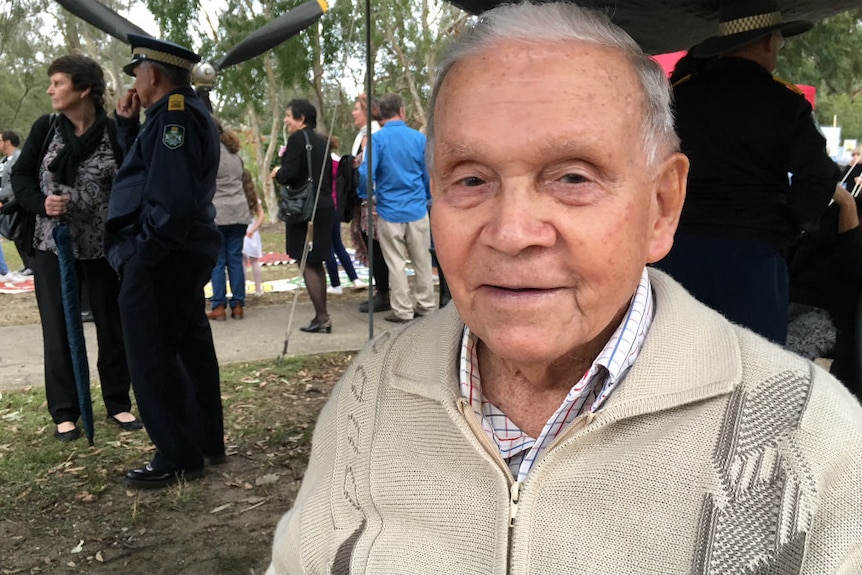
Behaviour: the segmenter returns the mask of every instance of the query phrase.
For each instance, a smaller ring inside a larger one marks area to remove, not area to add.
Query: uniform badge
[[[184,133],[185,131],[183,126],[175,125],[166,125],[163,134],[163,144],[168,148],[172,150],[176,149],[183,145],[184,141]]]
[[[168,105],[168,111],[182,111],[185,109],[184,96],[183,94],[174,94],[169,96]]]

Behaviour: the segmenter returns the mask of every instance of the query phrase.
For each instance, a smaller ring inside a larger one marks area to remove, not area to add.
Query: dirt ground
[[[21,485],[6,486],[6,502],[0,501],[0,574],[84,573],[211,574],[261,574],[267,569],[274,528],[295,497],[308,457],[311,432],[320,409],[352,356],[340,353],[306,372],[289,376],[268,367],[250,374],[238,370],[237,382],[222,386],[226,409],[227,464],[210,467],[204,479],[164,490],[145,491],[129,490],[122,482],[122,472],[128,468],[129,450],[136,450],[135,461],[147,462],[152,448],[143,432],[120,432],[114,427],[117,440],[104,449],[88,448],[82,438],[66,456],[61,448],[53,460],[34,462],[34,470]],[[20,322],[22,316],[37,319],[34,296],[0,294],[0,327]],[[12,423],[0,420],[0,450],[11,448],[9,431],[15,429]],[[53,442],[51,425],[29,442]],[[110,451],[121,451],[126,459],[120,460],[109,456]],[[267,298],[266,305],[282,304],[278,297]],[[93,475],[105,478],[93,488]]]

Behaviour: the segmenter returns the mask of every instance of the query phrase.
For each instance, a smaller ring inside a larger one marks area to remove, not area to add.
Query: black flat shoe
[[[304,332],[311,333],[321,333],[319,332],[331,333],[332,329],[332,324],[330,319],[325,322],[320,322],[315,319],[307,326],[301,326],[299,329]]]
[[[75,427],[75,428],[69,431],[65,432],[55,431],[54,436],[57,439],[64,442],[68,442],[76,440],[80,437],[81,433],[79,428]]]
[[[144,426],[140,419],[136,418],[134,420],[127,422],[123,422],[117,419],[113,416],[108,416],[107,419],[113,422],[125,431],[133,431],[142,429]]]
[[[134,469],[127,472],[124,478],[126,484],[132,487],[144,489],[150,489],[166,487],[174,484],[182,480],[189,481],[202,478],[204,475],[204,468],[189,470],[181,469],[177,470],[161,471],[153,469],[149,463],[142,468]]]

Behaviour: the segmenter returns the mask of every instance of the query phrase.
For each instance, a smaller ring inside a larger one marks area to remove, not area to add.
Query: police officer
[[[789,296],[786,257],[787,247],[806,225],[817,221],[829,203],[840,175],[826,152],[825,140],[813,120],[811,106],[795,87],[772,77],[783,38],[804,32],[813,26],[809,21],[783,21],[774,0],[737,0],[721,4],[719,34],[702,42],[691,51],[697,58],[711,58],[674,86],[676,127],[682,150],[690,159],[687,193],[673,249],[658,265],[685,286],[696,298],[724,314],[729,319],[783,345],[787,332]]]
[[[127,154],[117,174],[111,198],[105,243],[107,258],[122,279],[119,299],[132,381],[142,419],[157,450],[150,464],[126,472],[126,483],[141,488],[168,486],[181,478],[189,480],[203,476],[205,459],[224,462],[223,420],[218,365],[202,293],[220,250],[220,237],[214,221],[215,210],[212,203],[219,160],[219,136],[210,115],[189,84],[191,68],[201,57],[184,47],[145,36],[129,35],[133,60],[123,70],[136,78],[132,89],[118,101],[116,112],[120,142]],[[140,108],[147,108],[146,122],[139,124]]]

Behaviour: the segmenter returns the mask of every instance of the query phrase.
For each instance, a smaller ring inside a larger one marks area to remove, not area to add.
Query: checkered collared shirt
[[[465,327],[461,347],[459,376],[461,393],[481,420],[483,428],[498,447],[510,470],[517,481],[523,481],[543,451],[568,424],[585,411],[596,412],[621,382],[638,355],[654,315],[653,295],[646,268],[642,274],[639,285],[623,320],[588,370],[573,386],[561,405],[546,423],[539,437],[533,438],[522,431],[498,408],[486,400],[482,393],[477,352],[478,337]]]

